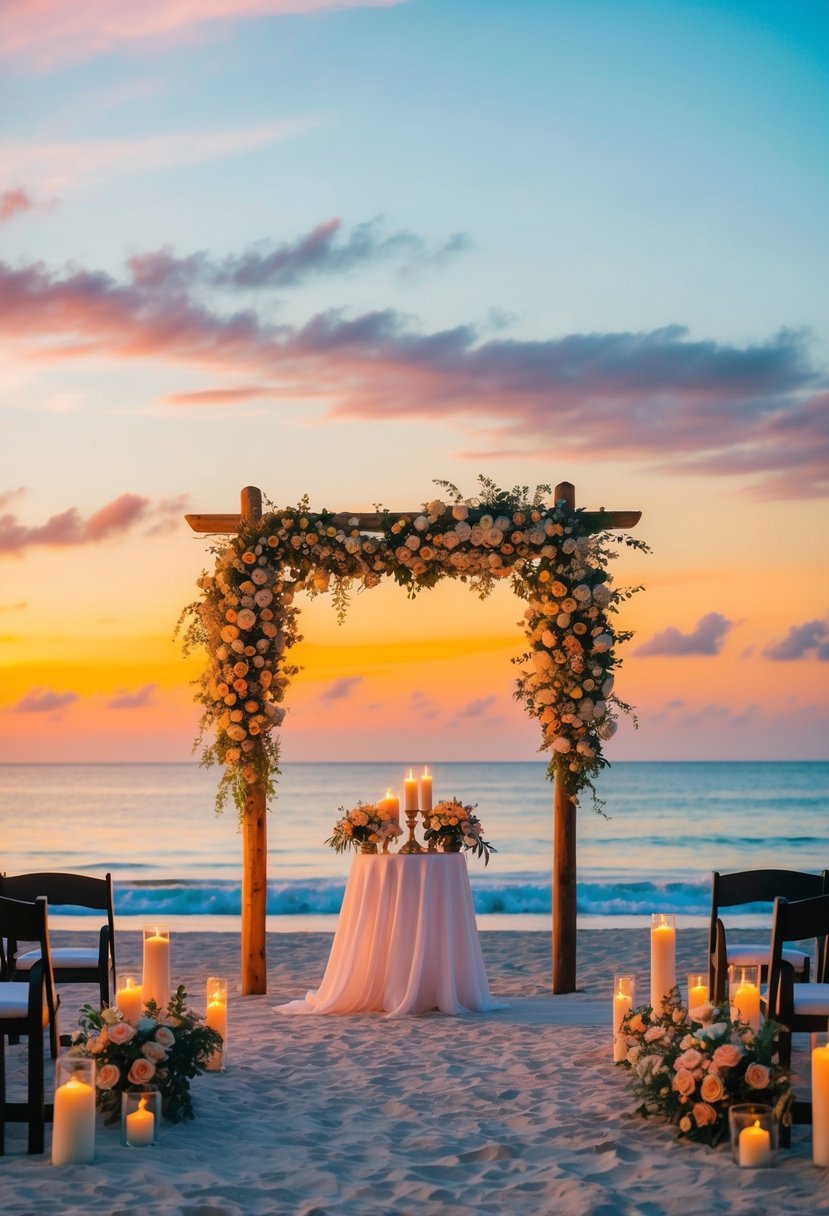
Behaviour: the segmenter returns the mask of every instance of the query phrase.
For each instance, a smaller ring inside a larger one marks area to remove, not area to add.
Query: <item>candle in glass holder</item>
[[[771,1136],[770,1132],[760,1126],[759,1120],[755,1120],[753,1124],[742,1129],[739,1134],[739,1166],[744,1167],[764,1167],[772,1164]]]
[[[170,995],[170,934],[167,926],[157,925],[143,927],[143,998],[145,1003],[154,1000],[161,1009],[165,1011]]]
[[[404,788],[405,808],[406,812],[416,812],[418,809],[418,779],[413,775],[413,771],[410,768],[408,777],[404,778]]]
[[[732,1018],[738,1018],[749,1025],[755,1033],[760,1029],[760,1009],[759,966],[754,965],[730,967],[731,972],[730,997]]]
[[[652,920],[650,945],[651,979],[650,1002],[656,1016],[661,1016],[663,999],[676,984],[675,965],[676,934],[674,914],[653,913]]]
[[[431,812],[433,807],[433,781],[432,776],[428,774],[428,769],[424,767],[424,772],[420,780],[420,810],[425,814]]]
[[[222,1071],[225,1065],[224,1055],[227,1044],[228,1019],[227,1014],[227,982],[225,978],[210,976],[207,980],[206,989],[207,1009],[205,1018],[207,1025],[219,1033],[222,1037],[222,1046],[212,1054],[207,1064],[207,1069],[211,1071]]]
[[[126,1143],[133,1147],[144,1147],[152,1144],[155,1137],[155,1117],[152,1111],[147,1109],[147,1096],[143,1093],[139,1099],[138,1107],[130,1114],[126,1116]]]
[[[122,985],[116,993],[116,1004],[126,1022],[134,1024],[142,1015],[144,1007],[143,994],[143,987],[136,983],[136,977],[132,974],[120,976]]]
[[[829,1041],[824,1045],[815,1045],[811,1055],[812,1105],[812,1155],[814,1166],[829,1167]]]
[[[687,978],[688,994],[688,1008],[689,1012],[706,1004],[709,998],[709,992],[707,976],[703,973],[689,973]]]
[[[58,1058],[56,1065],[56,1082],[53,1111],[53,1129],[51,1159],[53,1165],[88,1163],[94,1160],[95,1126],[95,1062],[92,1058],[63,1056]]]
[[[634,995],[634,978],[629,975],[617,975],[614,982],[613,1011],[613,1029],[614,1035],[613,1058],[616,1063],[624,1061],[627,1055],[627,1043],[624,1037],[620,1032],[623,1019],[632,1010]]]

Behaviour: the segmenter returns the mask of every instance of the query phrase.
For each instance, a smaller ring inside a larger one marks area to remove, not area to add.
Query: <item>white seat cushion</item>
[[[793,1008],[796,1016],[817,1016],[829,1018],[829,984],[811,983],[793,985]]]
[[[84,968],[97,967],[99,956],[98,950],[90,948],[79,948],[62,947],[51,950],[51,954],[53,970],[64,968]],[[15,966],[18,971],[28,971],[40,958],[40,949],[33,949],[17,955],[15,959]]]
[[[29,982],[0,982],[0,1025],[4,1019],[25,1019],[28,1013]],[[44,1003],[43,1018],[43,1025],[48,1025],[48,1009]]]
[[[743,945],[738,944],[734,945],[727,944],[727,955],[729,964],[740,966],[760,965],[767,966],[769,958],[769,948],[761,944]],[[784,961],[790,963],[796,972],[802,972],[805,968],[809,955],[799,950],[784,948],[782,954]]]

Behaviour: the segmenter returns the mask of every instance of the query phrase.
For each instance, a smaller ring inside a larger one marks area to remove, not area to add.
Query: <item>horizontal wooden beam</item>
[[[241,529],[242,515],[234,512],[226,514],[188,514],[184,517],[193,531],[206,534],[236,533]],[[378,532],[382,530],[381,515],[377,513],[353,512],[341,512],[333,515],[332,520],[333,525],[346,531],[355,526],[364,532]],[[609,529],[633,529],[641,518],[641,511],[616,511],[603,513],[597,512],[585,512],[586,519]],[[421,514],[421,509],[413,511],[389,512],[393,517],[405,515],[411,517]],[[356,520],[356,525],[350,522]]]

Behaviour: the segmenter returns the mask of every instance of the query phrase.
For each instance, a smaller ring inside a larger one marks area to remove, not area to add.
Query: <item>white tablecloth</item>
[[[398,855],[358,855],[353,859],[334,942],[321,986],[302,1000],[276,1007],[282,1014],[323,1014],[385,1011],[391,1017],[437,1010],[451,1014],[485,1011],[497,1007],[491,999],[480,946],[464,854],[428,854],[408,856]]]

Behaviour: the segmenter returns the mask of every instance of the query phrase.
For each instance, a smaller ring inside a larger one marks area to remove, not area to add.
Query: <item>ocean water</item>
[[[829,865],[829,762],[618,763],[604,773],[599,785],[607,818],[596,814],[586,799],[578,815],[578,908],[581,927],[646,924],[652,911],[675,911],[684,926],[707,924],[711,871],[773,867],[818,871]],[[0,868],[8,873],[57,869],[114,874],[117,919],[124,927],[161,919],[180,930],[236,927],[240,908],[241,839],[234,807],[217,817],[213,808],[217,772],[192,764],[0,765]],[[551,920],[552,790],[542,762],[523,763],[450,763],[433,765],[435,799],[454,796],[476,805],[487,836],[497,847],[488,867],[470,855],[468,868],[481,928],[548,928]],[[269,929],[334,928],[351,859],[324,846],[339,809],[402,789],[403,763],[286,764],[269,817]],[[65,917],[52,920],[57,927],[78,923]]]

